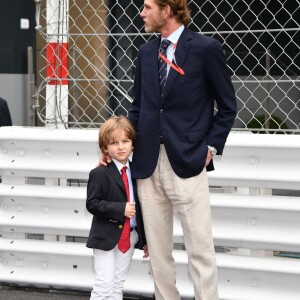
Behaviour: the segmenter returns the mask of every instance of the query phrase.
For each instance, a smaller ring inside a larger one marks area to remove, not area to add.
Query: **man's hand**
[[[146,244],[143,248],[144,252],[143,258],[148,258],[149,256],[149,252],[148,247]]]
[[[212,158],[211,152],[208,148],[207,159],[206,157],[205,167],[207,167],[210,162]]]
[[[99,160],[99,164],[97,165],[107,166],[107,164],[111,163],[112,160],[110,156],[108,155],[106,155],[102,154],[101,156],[100,154]]]

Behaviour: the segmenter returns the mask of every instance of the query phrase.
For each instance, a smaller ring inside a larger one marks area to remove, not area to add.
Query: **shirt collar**
[[[121,170],[124,166],[124,165],[115,159],[112,159],[119,171],[121,174]],[[129,163],[128,159],[125,165],[130,171]]]
[[[171,44],[175,44],[178,40],[185,27],[184,25],[181,25],[179,28],[166,38],[171,42],[173,43]],[[161,36],[161,41],[165,39],[165,37]]]

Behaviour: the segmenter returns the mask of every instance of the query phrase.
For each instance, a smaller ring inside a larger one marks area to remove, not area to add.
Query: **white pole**
[[[68,22],[69,0],[47,0],[46,12],[47,28],[46,62],[47,65],[46,70],[47,83],[46,88],[46,126],[52,128],[68,128],[68,115],[69,111],[68,104],[68,36],[67,38],[68,30]]]

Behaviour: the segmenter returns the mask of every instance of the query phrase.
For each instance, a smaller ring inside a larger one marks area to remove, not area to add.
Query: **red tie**
[[[123,230],[120,238],[118,243],[118,247],[121,252],[125,253],[130,247],[130,219],[127,217],[125,217],[125,220]],[[130,200],[129,187],[128,178],[126,172],[127,167],[125,165],[121,170],[121,173],[122,179],[126,190],[127,198],[128,203]]]

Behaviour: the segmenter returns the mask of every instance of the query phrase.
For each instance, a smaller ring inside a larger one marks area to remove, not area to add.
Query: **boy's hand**
[[[135,203],[129,202],[127,202],[126,205],[124,215],[129,218],[130,218],[130,219],[134,217],[136,213],[135,207]]]
[[[101,156],[100,154],[99,161],[98,165],[107,166],[108,163],[111,163],[112,160],[110,156],[108,155],[106,155],[102,154]]]
[[[143,250],[144,250],[144,254],[143,258],[148,258],[149,257],[149,253],[148,246],[146,245],[144,245]]]

